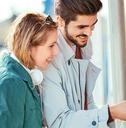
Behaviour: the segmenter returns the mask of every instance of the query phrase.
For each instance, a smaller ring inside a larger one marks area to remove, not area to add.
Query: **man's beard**
[[[77,40],[76,40],[68,33],[67,24],[65,27],[65,35],[68,40],[72,43],[78,47],[84,47],[88,44],[86,43],[83,45],[79,45]],[[84,34],[80,34],[80,35],[75,36],[77,37],[82,36],[86,37],[88,36]]]

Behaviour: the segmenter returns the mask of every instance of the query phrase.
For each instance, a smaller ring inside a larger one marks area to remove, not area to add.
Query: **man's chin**
[[[87,45],[87,42],[86,42],[82,44],[78,44],[78,46],[83,48],[84,47]]]
[[[85,44],[84,44],[80,46],[81,48],[86,47],[87,43]]]
[[[77,43],[79,47],[85,47],[87,44],[87,40],[83,40],[85,41],[78,41]]]

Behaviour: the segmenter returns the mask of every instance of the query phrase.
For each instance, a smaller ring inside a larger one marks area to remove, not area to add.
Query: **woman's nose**
[[[53,56],[56,56],[58,54],[59,50],[58,45],[56,44],[53,51]]]

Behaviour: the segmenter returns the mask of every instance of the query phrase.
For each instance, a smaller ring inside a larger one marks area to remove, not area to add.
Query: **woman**
[[[45,70],[56,55],[58,51],[57,42],[57,24],[52,20],[50,16],[46,17],[43,15],[30,13],[18,18],[14,23],[13,29],[10,33],[8,46],[9,52],[3,52],[0,58],[0,127],[3,128],[42,128],[42,120],[40,96],[39,85],[41,85],[42,80],[43,76],[41,70]]]

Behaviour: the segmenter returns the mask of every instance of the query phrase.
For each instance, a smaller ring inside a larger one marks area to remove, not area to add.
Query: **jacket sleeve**
[[[0,127],[3,128],[14,128],[23,127],[24,110],[25,96],[24,97],[25,93],[25,89],[26,90],[24,86],[23,87],[23,82],[20,80],[18,80],[14,78],[2,78],[0,82]]]
[[[59,72],[54,68],[52,68],[49,70],[50,71],[45,73],[45,80],[43,88],[43,96],[42,96],[44,108],[44,112],[48,127],[53,128],[98,128],[107,128],[108,112],[108,106],[104,106],[103,108],[99,109],[94,109],[86,111],[83,110],[75,111],[72,110],[68,107],[66,98],[67,94],[66,95],[62,88],[62,81]]]

